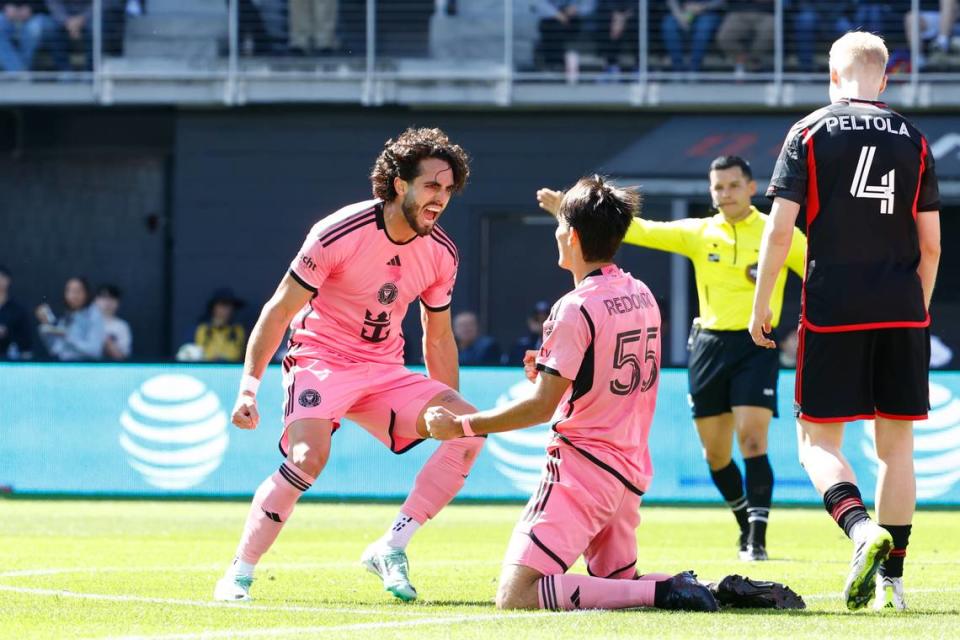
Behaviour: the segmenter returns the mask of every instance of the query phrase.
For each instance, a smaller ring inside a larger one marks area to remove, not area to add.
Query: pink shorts
[[[548,459],[541,484],[528,503],[520,520],[514,529],[503,564],[527,566],[545,575],[564,574],[580,555],[584,556],[590,575],[608,578],[633,579],[636,574],[637,552],[636,529],[640,522],[639,508],[641,497],[628,489],[618,479],[589,460],[570,446],[559,445],[548,450]]]
[[[287,453],[287,427],[300,419],[324,419],[333,421],[337,429],[341,418],[346,417],[358,424],[396,453],[402,453],[422,441],[416,429],[417,422],[426,404],[434,397],[450,389],[447,385],[409,370],[401,365],[351,362],[332,354],[302,354],[299,350],[295,357],[285,358],[283,380],[285,390],[284,403],[284,430],[280,443],[281,452]]]

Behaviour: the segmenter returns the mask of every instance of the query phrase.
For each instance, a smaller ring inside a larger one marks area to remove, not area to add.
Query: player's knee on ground
[[[537,593],[537,581],[543,576],[538,572],[525,566],[513,565],[508,565],[503,568],[500,578],[496,598],[496,607],[503,610],[516,609],[538,609],[540,605]]]

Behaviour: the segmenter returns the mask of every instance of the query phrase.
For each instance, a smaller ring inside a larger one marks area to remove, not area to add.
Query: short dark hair
[[[370,175],[373,195],[386,202],[394,199],[398,195],[394,185],[394,179],[398,177],[406,181],[412,181],[418,176],[420,161],[429,158],[436,158],[447,162],[453,171],[454,192],[459,192],[463,189],[469,175],[469,159],[465,151],[458,145],[452,143],[444,132],[438,128],[409,128],[399,136],[386,142],[383,150],[375,162]]]
[[[584,259],[591,262],[611,260],[618,250],[635,215],[639,214],[641,195],[636,189],[616,187],[600,175],[582,178],[566,192],[561,202],[558,214],[579,236]]]
[[[739,167],[744,175],[749,180],[754,180],[750,163],[741,157],[733,155],[727,156],[720,156],[713,160],[710,166],[710,171],[732,169],[730,168]]]
[[[120,300],[122,296],[121,291],[116,285],[110,284],[103,284],[98,288],[97,293],[97,297],[104,295],[113,299]]]

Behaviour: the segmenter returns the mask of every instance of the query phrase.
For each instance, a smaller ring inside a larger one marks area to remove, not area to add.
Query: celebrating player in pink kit
[[[457,349],[451,327],[450,302],[458,265],[458,251],[449,236],[436,223],[454,194],[463,189],[469,173],[467,154],[438,129],[408,129],[395,140],[388,140],[371,173],[374,199],[345,207],[315,224],[272,298],[264,306],[249,343],[232,423],[243,429],[255,429],[259,420],[256,393],[262,376],[288,325],[292,332],[289,350],[283,361],[284,425],[280,446],[287,460],[257,488],[235,559],[215,588],[216,600],[248,600],[255,565],[274,542],[302,493],[308,490],[329,459],[332,435],[345,415],[399,455],[428,437],[423,415],[427,406],[439,405],[462,414],[476,410],[458,395]],[[404,601],[414,600],[417,595],[409,580],[405,547],[418,527],[439,512],[461,488],[484,441],[480,437],[444,442],[426,463],[394,524],[362,554],[362,565],[382,578],[385,589]],[[429,377],[408,371],[403,365],[402,321],[410,303],[420,297],[424,334],[424,355]]]
[[[712,593],[690,573],[637,575],[637,531],[641,498],[653,474],[647,438],[655,409],[660,357],[660,312],[648,287],[611,263],[639,206],[639,194],[609,185],[600,177],[581,179],[564,197],[559,208],[556,236],[561,267],[572,272],[577,286],[557,302],[543,328],[544,339],[540,352],[529,351],[525,362],[527,375],[536,385],[530,396],[500,408],[469,414],[449,408],[431,406],[425,418],[431,435],[439,440],[514,430],[552,420],[555,436],[547,448],[548,457],[541,487],[531,498],[509,544],[497,596],[497,607],[532,609],[622,608],[643,606],[713,612],[719,607]],[[581,554],[585,557],[589,576],[564,574]]]

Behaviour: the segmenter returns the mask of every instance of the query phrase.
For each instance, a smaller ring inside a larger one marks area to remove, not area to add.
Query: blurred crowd
[[[826,68],[824,45],[848,30],[859,29],[883,34],[892,50],[891,71],[908,71],[915,45],[921,66],[948,68],[960,66],[960,40],[955,39],[959,0],[921,0],[916,43],[913,32],[911,0],[784,0],[785,65],[790,70],[813,72]],[[742,73],[771,70],[773,66],[775,27],[775,0],[649,0],[648,35],[651,69],[694,74],[706,68]],[[515,20],[530,21],[537,38],[531,67],[521,70],[564,71],[574,79],[586,59],[611,76],[637,67],[640,18],[637,0],[514,0]],[[364,53],[366,0],[237,0],[241,52],[246,55],[307,57]],[[31,70],[82,71],[91,69],[93,0],[0,0],[0,71],[19,72]],[[127,17],[146,15],[152,10],[149,0],[102,0],[104,53],[121,56]],[[502,1],[435,0],[434,14],[449,19],[430,28],[447,29],[459,15],[472,22],[480,4],[491,5],[487,11],[504,10]],[[403,20],[426,23],[431,15],[421,2],[395,3],[380,8],[397,14],[387,29],[405,28]],[[503,38],[502,24],[493,19],[490,39]]]

